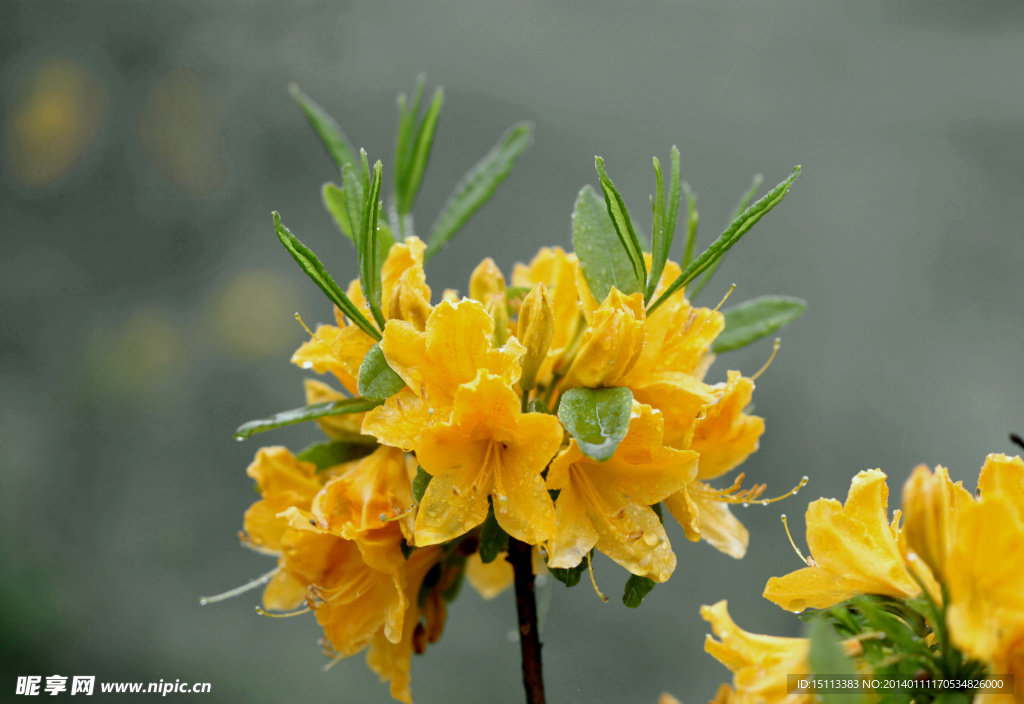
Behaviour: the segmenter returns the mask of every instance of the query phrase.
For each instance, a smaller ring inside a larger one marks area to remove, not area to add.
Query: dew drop
[[[302,362],[301,367],[304,369],[308,370],[313,369],[314,366],[312,362],[307,360],[307,361]]]
[[[749,503],[747,502],[743,502],[742,505],[745,508],[749,507]]]

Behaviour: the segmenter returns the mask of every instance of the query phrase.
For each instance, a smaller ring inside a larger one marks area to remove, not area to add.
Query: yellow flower
[[[747,530],[731,513],[728,504],[755,499],[750,489],[734,497],[733,492],[739,490],[738,484],[725,490],[714,489],[705,482],[733,470],[758,448],[759,439],[764,430],[764,419],[742,413],[752,398],[753,381],[734,371],[729,371],[726,384],[711,388],[718,398],[717,402],[704,407],[703,416],[694,422],[687,445],[699,454],[697,480],[666,500],[664,504],[683,527],[688,539],[695,541],[702,539],[726,554],[739,559],[745,555],[749,537]]]
[[[485,304],[489,302],[492,296],[506,293],[506,287],[504,277],[494,261],[488,257],[481,262],[471,274],[469,290],[471,298]]]
[[[604,301],[590,316],[577,353],[561,385],[562,390],[578,387],[593,388],[607,386],[623,385],[622,380],[637,361],[644,348],[644,307],[642,293],[626,296],[613,287]]]
[[[763,596],[788,610],[798,612],[808,608],[826,608],[859,594],[871,594],[903,598],[916,596],[922,590],[909,572],[898,545],[898,514],[890,525],[887,515],[888,490],[884,473],[877,469],[860,472],[853,480],[845,505],[833,499],[821,499],[810,504],[806,513],[807,541],[811,551],[810,566],[785,576],[770,578]],[[926,566],[919,560],[914,566],[918,576],[926,583],[930,594],[937,594],[938,590]]]
[[[998,662],[1004,666],[1024,671],[1024,552],[1020,549],[1024,542],[1024,465],[1019,458],[1010,459],[1002,455],[989,455],[979,478],[980,499],[961,507],[954,543],[948,557],[948,563],[956,568],[948,570],[947,581],[950,603],[947,610],[947,620],[954,643],[971,655],[986,662]],[[1006,674],[1006,670],[991,670],[996,674]]]
[[[561,444],[563,432],[557,417],[538,413],[521,413],[519,400],[504,378],[482,370],[472,382],[459,387],[455,393],[450,422],[429,426],[420,431],[414,448],[420,464],[432,477],[419,508],[415,525],[416,546],[432,545],[458,537],[483,522],[488,512],[487,497],[493,495],[494,514],[500,526],[512,536],[531,544],[537,544],[552,538],[555,530],[555,511],[541,474]]]
[[[244,517],[244,528],[247,538],[242,538],[253,547],[269,552],[281,552],[281,537],[287,529],[287,521],[278,518],[278,514],[293,506],[308,509],[324,481],[324,477],[318,477],[315,464],[298,461],[287,448],[276,446],[259,449],[254,460],[247,469],[247,474],[256,481],[262,498],[247,510]]]
[[[723,600],[711,606],[702,606],[701,616],[711,624],[717,641],[708,634],[704,649],[734,673],[733,683],[734,691],[720,688],[715,700],[740,704],[763,704],[811,702],[814,695],[800,692],[787,693],[787,675],[809,674],[807,659],[809,641],[804,638],[788,638],[754,634],[742,630],[735,624],[728,613],[727,602]]]
[[[510,338],[504,346],[494,349],[491,343],[495,324],[478,301],[464,300],[455,304],[445,301],[434,308],[422,332],[406,321],[388,321],[380,347],[390,366],[407,383],[407,388],[387,400],[385,404],[367,413],[362,431],[375,436],[381,443],[412,450],[421,431],[427,425],[446,422],[450,414],[457,388],[474,380],[481,369],[497,375],[508,385],[514,384],[520,373],[519,359],[525,351],[516,339]]]
[[[959,512],[963,506],[973,501],[971,494],[964,489],[961,482],[953,483],[945,467],[936,467],[933,475],[924,464],[914,469],[903,490],[903,524],[902,535],[906,549],[913,552],[924,561],[940,581],[945,581],[948,552],[955,542]]]
[[[526,349],[522,362],[522,376],[519,384],[523,390],[532,390],[536,385],[538,372],[546,358],[554,333],[554,320],[550,298],[543,283],[537,283],[522,302],[517,323],[517,337]]]
[[[353,440],[361,434],[361,427],[366,413],[334,415],[316,419],[317,424],[328,437],[335,439]],[[306,403],[311,404],[343,400],[349,397],[332,388],[327,384],[316,379],[307,378],[303,380],[305,389]],[[371,438],[365,438],[371,442]]]
[[[662,445],[663,425],[662,414],[634,401],[628,433],[610,459],[601,463],[584,455],[575,440],[552,462],[547,481],[549,488],[560,491],[556,504],[557,535],[548,545],[549,567],[570,568],[577,566],[594,546],[631,572],[661,582],[666,581],[675,568],[676,559],[660,520],[650,507],[676,492],[693,479],[697,471],[697,456],[696,452],[675,450]]]
[[[466,567],[466,578],[478,593],[486,600],[492,599],[512,585],[514,577],[513,569],[506,558],[507,553],[501,552],[491,563],[483,563],[479,553],[474,553],[467,558]]]

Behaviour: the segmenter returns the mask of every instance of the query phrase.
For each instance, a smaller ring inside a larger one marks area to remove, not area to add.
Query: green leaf
[[[362,441],[354,442],[346,440],[334,440],[310,445],[295,456],[301,461],[310,462],[316,465],[318,472],[368,455],[375,449],[376,443],[371,436],[362,436]]]
[[[583,573],[587,571],[587,559],[583,559],[576,567],[564,569],[562,568],[554,568],[548,567],[548,570],[555,579],[563,583],[567,587],[572,587],[577,585],[580,581]]]
[[[517,158],[530,145],[532,138],[532,126],[527,123],[517,123],[508,130],[499,141],[477,164],[472,167],[455,187],[432,229],[424,256],[427,261],[448,242],[460,228],[464,226],[476,211],[490,199],[498,187],[509,174]]]
[[[699,224],[699,214],[696,206],[697,200],[696,194],[692,191],[688,183],[683,182],[682,186],[687,202],[687,209],[686,222],[687,232],[683,258],[681,264],[684,269],[693,261],[696,242],[696,236]]]
[[[366,318],[333,279],[320,262],[316,255],[298,240],[283,224],[278,213],[273,211],[274,226],[278,236],[283,245],[307,275],[345,315],[375,340],[381,340],[381,334]]]
[[[656,583],[649,578],[631,574],[625,586],[624,593],[622,599],[624,604],[630,608],[638,608],[647,594],[655,587]]]
[[[361,289],[380,330],[385,328],[385,320],[381,309],[382,303],[379,252],[378,220],[380,208],[380,194],[382,171],[382,163],[378,160],[374,165],[372,178],[364,196],[358,253]],[[365,160],[365,150],[362,154]]]
[[[422,466],[417,466],[417,473],[412,482],[411,488],[413,496],[417,504],[421,502],[424,494],[433,476],[423,470]]]
[[[236,431],[234,437],[238,440],[243,440],[253,435],[264,431],[330,416],[358,413],[368,411],[380,405],[381,401],[374,401],[361,398],[352,398],[341,400],[313,404],[299,408],[281,412],[269,418],[251,421],[240,426]]]
[[[318,104],[303,92],[296,83],[290,83],[289,91],[299,105],[310,124],[318,135],[327,151],[340,170],[346,165],[355,163],[355,156],[347,138],[336,121]]]
[[[645,303],[650,301],[661,278],[672,244],[679,207],[680,189],[679,177],[680,173],[678,149],[673,145],[671,153],[670,193],[668,203],[664,199],[664,186],[660,163],[656,157],[653,161],[656,177],[656,193],[652,206],[654,210],[654,223],[652,241],[652,266],[649,274],[645,296]]]
[[[358,240],[362,229],[362,210],[364,203],[364,188],[360,177],[354,164],[347,164],[342,170],[342,177],[346,210],[353,234],[353,242],[358,249],[359,244]]]
[[[854,665],[845,654],[833,627],[825,620],[819,618],[811,621],[808,628],[809,643],[808,658],[811,671],[815,676],[831,678],[852,677],[856,675]],[[823,690],[818,693],[825,704],[849,704],[850,699],[845,692]]]
[[[479,554],[483,563],[492,563],[501,552],[507,551],[509,536],[497,522],[494,514],[493,507],[491,507],[485,520],[481,527],[479,537]]]
[[[411,157],[416,120],[419,114],[425,83],[425,74],[421,74],[417,78],[416,88],[411,109],[406,109],[407,96],[403,93],[398,95],[399,123],[396,141],[394,169],[393,197],[392,201],[397,216],[397,202],[405,190],[408,167]],[[400,232],[405,233],[400,217],[398,223]]]
[[[438,119],[443,100],[443,88],[438,88],[435,92],[434,97],[423,119],[420,123],[412,143],[410,154],[403,167],[403,181],[400,191],[396,193],[396,206],[400,216],[410,212],[414,204],[425,170],[431,152]]]
[[[806,309],[806,302],[800,299],[780,296],[767,296],[744,302],[724,312],[725,328],[712,344],[712,350],[716,353],[739,349],[771,333],[798,318]]]
[[[800,173],[802,167],[796,166],[788,177],[763,197],[746,209],[719,237],[716,241],[695,260],[687,266],[677,278],[648,309],[648,313],[652,312],[673,294],[694,279],[728,252],[731,247],[743,237],[762,217],[773,209],[784,197]]]
[[[576,388],[565,391],[559,399],[558,416],[566,430],[577,442],[582,452],[595,460],[604,461],[610,458],[628,431],[633,399],[632,392],[626,386],[595,389]]]
[[[397,393],[405,386],[404,380],[389,366],[379,343],[375,343],[365,356],[360,366],[358,377],[358,391],[365,398],[376,401],[383,401]]]
[[[760,187],[764,177],[760,174],[756,174],[749,189],[741,196],[730,217],[730,222],[734,221],[750,204]],[[708,282],[714,274],[721,261],[721,258],[708,268],[700,282],[694,289],[690,298],[695,298]]]
[[[580,191],[575,204],[572,220],[573,242],[585,279],[592,294],[599,303],[605,299],[613,286],[628,296],[641,290],[629,257],[621,245],[602,198],[587,184]]]
[[[626,251],[631,263],[637,282],[637,290],[642,291],[646,282],[647,272],[642,248],[629,216],[624,202],[616,188],[606,173],[603,159],[595,156],[595,163],[599,175],[601,188],[604,193],[607,211],[612,221],[621,245]]]
[[[322,185],[322,199],[325,207],[332,216],[341,232],[355,245],[354,232],[347,208],[345,191],[330,181]]]

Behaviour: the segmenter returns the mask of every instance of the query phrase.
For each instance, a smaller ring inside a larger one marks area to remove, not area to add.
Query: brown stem
[[[508,560],[513,568],[520,637],[523,679],[527,704],[546,704],[541,659],[541,645],[539,637],[532,565],[532,546],[510,537],[508,548]]]

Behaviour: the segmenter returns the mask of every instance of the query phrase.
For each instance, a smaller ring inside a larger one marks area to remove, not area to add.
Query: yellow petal
[[[485,304],[496,294],[504,294],[506,290],[505,280],[500,270],[492,259],[488,257],[483,260],[474,270],[471,275],[469,289],[471,298]]]
[[[698,416],[708,405],[716,403],[718,398],[713,389],[696,378],[687,374],[672,372],[662,372],[655,375],[650,375],[643,379],[642,384],[629,376],[625,381],[632,390],[636,401],[650,406],[662,412],[665,424],[664,437],[665,444],[680,449],[689,449],[695,429],[695,422]]]
[[[416,546],[428,546],[442,543],[462,535],[479,525],[485,520],[488,512],[487,497],[491,490],[491,485],[478,486],[477,491],[466,490],[467,479],[461,475],[439,475],[432,478],[422,499],[415,523],[414,533]],[[467,482],[472,484],[472,478]]]
[[[1003,454],[989,454],[979,476],[978,489],[982,495],[996,491],[1000,491],[1006,494],[1019,509],[1018,517],[1024,520],[1024,462],[1019,456],[1009,457]]]
[[[565,464],[556,472],[554,465],[550,471],[549,476],[560,474],[565,476],[558,498],[555,504],[556,526],[556,536],[548,545],[548,567],[567,569],[578,566],[596,544],[600,537],[588,512],[588,504],[582,495],[579,483],[570,479],[570,465]]]
[[[285,447],[267,447],[259,450],[253,462],[247,469],[247,475],[256,480],[262,498],[245,513],[244,528],[254,546],[276,551],[281,550],[281,538],[287,528],[287,521],[278,518],[279,513],[292,506],[297,506],[308,509],[322,484],[316,477],[316,466],[311,463],[301,462]]]
[[[562,389],[580,387],[592,388],[617,385],[630,371],[644,349],[644,313],[643,296],[639,293],[626,296],[613,287],[604,302],[593,314],[585,331],[577,354],[562,383]]]
[[[750,403],[754,386],[752,380],[744,377],[738,372],[730,371],[719,401],[706,407],[706,416],[696,422],[693,438],[690,447],[700,454],[698,477],[703,480],[711,479],[725,474],[745,461],[749,455],[758,449],[759,439],[764,431],[764,422],[762,418],[747,415],[742,412]]]
[[[430,408],[416,395],[407,389],[403,390],[391,397],[383,404],[366,413],[361,428],[363,433],[374,436],[380,443],[409,451],[413,450],[422,429],[433,422],[435,418]]]
[[[903,489],[903,508],[904,524],[901,547],[918,555],[941,581],[945,580],[948,553],[956,539],[957,518],[961,507],[973,501],[973,497],[963,488],[962,483],[953,484],[945,467],[936,467],[934,474],[921,464],[913,472]]]
[[[470,583],[485,600],[492,599],[512,585],[514,577],[512,567],[505,558],[507,553],[502,552],[490,563],[483,563],[478,552],[467,557],[466,568],[466,577]]]
[[[365,413],[326,416],[315,421],[328,437],[335,439],[348,439],[360,435]],[[328,385],[316,379],[304,379],[304,385],[307,404],[313,404],[341,400],[349,398]]]
[[[349,359],[340,357],[335,353],[350,348],[350,341],[354,334],[348,327],[337,327],[329,325],[322,325],[317,327],[313,337],[301,345],[291,358],[291,362],[305,369],[311,369],[320,374],[329,372],[334,374],[346,389],[351,393],[357,393],[358,363],[353,371]],[[365,338],[370,339],[362,331],[354,327],[350,328],[356,331]],[[338,337],[343,336],[344,341],[339,344]]]

